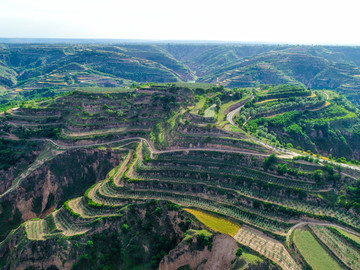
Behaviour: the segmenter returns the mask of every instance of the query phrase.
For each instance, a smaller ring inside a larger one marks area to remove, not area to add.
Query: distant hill
[[[360,47],[299,46],[277,45],[197,45],[173,45],[171,44],[165,47],[170,52],[179,60],[183,62],[188,66],[199,76],[198,80],[204,82],[218,83],[228,87],[240,87],[255,86],[261,84],[303,84],[305,87],[313,89],[329,89],[336,90],[343,93],[359,105],[360,73],[359,67],[360,63]]]
[[[263,84],[288,84],[303,85],[308,88],[315,89],[331,89],[342,93],[355,103],[360,105],[360,47],[340,46],[310,46],[209,43],[193,43],[153,42],[137,41],[107,40],[102,43],[85,40],[80,45],[81,40],[27,40],[33,44],[21,39],[15,40],[0,39],[0,72],[0,84],[5,90],[0,92],[0,102],[5,103],[15,98],[24,99],[24,91],[27,91],[26,97],[39,96],[49,96],[49,90],[53,93],[68,91],[80,86],[102,86],[110,87],[129,86],[134,83],[145,82],[179,82],[193,81],[220,84],[230,88],[256,86]],[[16,44],[7,42],[20,42]]]

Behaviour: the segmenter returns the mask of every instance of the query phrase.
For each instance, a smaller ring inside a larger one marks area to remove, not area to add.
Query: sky
[[[360,19],[359,10],[360,4],[353,0],[300,0],[189,0],[96,0],[0,0],[0,37],[17,38],[54,38],[125,39],[176,40],[202,40],[302,44],[333,44],[360,45],[360,37],[359,33]]]

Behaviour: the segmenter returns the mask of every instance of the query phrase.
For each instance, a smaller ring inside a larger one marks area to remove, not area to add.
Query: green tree
[[[276,163],[277,159],[276,155],[274,153],[272,154],[268,157],[264,159],[263,164],[263,166],[264,170],[268,170],[272,165]]]
[[[222,104],[222,103],[219,97],[216,97],[214,101],[214,102],[216,105],[216,112],[219,112],[220,108]]]
[[[238,248],[236,252],[236,256],[239,257],[243,254],[243,249],[242,248]]]
[[[293,147],[292,143],[287,143],[286,146],[287,150],[288,149],[294,148]]]
[[[130,229],[128,225],[127,224],[123,224],[121,229],[123,229],[121,230],[125,233],[129,232]]]
[[[314,180],[318,182],[321,181],[322,177],[322,170],[318,169],[319,170],[315,170],[313,173],[313,176]]]

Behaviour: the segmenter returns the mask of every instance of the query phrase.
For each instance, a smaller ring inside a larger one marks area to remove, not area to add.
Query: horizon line
[[[201,44],[234,44],[257,45],[292,45],[315,46],[360,46],[360,44],[332,43],[304,43],[288,42],[266,41],[252,41],[210,40],[197,40],[175,39],[129,39],[107,38],[53,38],[19,37],[0,37],[0,43],[7,43],[11,44],[22,43],[42,43],[41,41],[47,41],[43,43],[51,44],[69,43],[76,44],[81,44],[81,41],[86,41],[86,43],[95,43],[99,44],[104,43],[164,43],[169,43],[194,44],[192,43]]]

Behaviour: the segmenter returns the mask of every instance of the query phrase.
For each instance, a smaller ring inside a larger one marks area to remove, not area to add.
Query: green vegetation
[[[242,258],[244,258],[247,262],[251,264],[255,264],[259,263],[263,261],[263,259],[257,256],[250,253],[244,252],[242,254]]]
[[[325,98],[323,91],[312,91],[302,86],[279,85],[229,89],[215,85],[205,88],[193,87],[189,84],[139,84],[133,83],[127,92],[116,87],[109,89],[93,86],[58,97],[39,101],[29,101],[18,109],[7,112],[1,119],[1,150],[4,154],[3,173],[11,179],[9,194],[16,194],[20,190],[34,193],[28,211],[39,217],[53,209],[58,208],[43,219],[33,220],[21,226],[26,237],[26,246],[36,240],[38,246],[52,241],[60,244],[65,239],[80,248],[74,268],[85,269],[93,266],[99,269],[116,265],[127,267],[156,267],[165,255],[183,240],[198,244],[198,248],[211,248],[212,236],[206,229],[230,235],[243,246],[237,252],[237,260],[262,264],[270,260],[283,268],[300,269],[294,253],[285,248],[292,227],[305,219],[314,219],[320,222],[325,221],[360,231],[360,222],[358,208],[358,172],[354,169],[336,164],[331,161],[348,162],[348,156],[334,158],[329,155],[329,162],[298,145],[302,137],[310,138],[305,143],[318,145],[319,136],[311,135],[321,122],[307,123],[315,115],[330,119],[337,113],[340,118],[349,112],[357,114],[357,109],[339,95],[331,95],[331,105],[322,108]],[[336,249],[334,244],[340,238],[350,256],[337,250],[333,252],[343,264],[354,265],[357,259],[353,242],[326,229],[314,228],[314,232],[327,248],[320,251],[325,253]],[[22,222],[23,208],[16,209],[16,202],[6,208],[4,220],[12,226],[4,227],[3,237]],[[329,134],[340,136],[337,131],[343,128],[353,137],[357,122],[345,129],[338,120],[329,120]],[[234,128],[225,115],[243,105],[235,120],[239,126]],[[48,185],[52,187],[54,174],[60,179],[56,191],[51,188],[51,197],[42,189]],[[113,232],[117,235],[107,248],[102,237],[110,237]],[[327,142],[334,148],[343,146],[332,141],[319,143],[319,153]],[[14,236],[10,233],[5,246],[16,237],[23,239],[19,231]],[[45,157],[65,154],[51,164]],[[259,139],[281,149],[282,151],[257,143]],[[76,173],[64,174],[62,168],[77,168]],[[94,237],[104,226],[108,231],[103,235]],[[21,262],[24,258],[15,257],[8,262]],[[249,254],[264,256],[263,262]],[[14,170],[15,164],[21,164],[21,170]],[[303,101],[302,107],[296,107],[297,101]],[[292,157],[294,150],[302,155]],[[334,241],[326,241],[325,235]],[[354,146],[354,153],[360,149]],[[43,210],[44,199],[47,203]]]
[[[346,159],[351,160],[353,164],[358,164],[359,162],[354,150],[359,147],[357,136],[356,134],[360,124],[360,111],[343,96],[339,95],[333,95],[329,96],[328,92],[322,91],[315,91],[311,92],[303,87],[286,85],[278,86],[261,86],[255,93],[255,98],[246,103],[239,116],[234,117],[236,123],[254,136],[276,147],[289,149],[294,148],[304,151],[310,151],[313,153],[327,156],[331,154],[339,162],[346,162]]]
[[[83,45],[79,46],[71,45],[50,44],[46,45],[30,44],[25,46],[21,44],[5,44],[1,53],[0,78],[0,85],[10,89],[1,95],[0,103],[5,103],[17,96],[24,96],[28,92],[49,89],[55,93],[62,92],[81,87],[124,87],[139,86],[143,87],[166,86],[170,83],[174,83],[178,87],[188,87],[192,89],[202,88],[206,89],[212,87],[211,83],[218,83],[230,88],[239,87],[254,87],[260,84],[292,84],[298,86],[305,85],[314,89],[332,89],[344,93],[353,101],[358,102],[359,74],[359,49],[355,47],[306,46],[272,45],[229,45],[209,44],[200,46],[193,44],[157,44]],[[287,87],[281,87],[278,91],[286,92]],[[276,95],[272,89],[267,95]],[[184,83],[196,80],[196,83]],[[199,78],[193,75],[198,74]]]
[[[206,237],[212,237],[213,234],[210,232],[204,229],[200,230],[197,230],[191,229],[189,230],[188,230],[184,239],[186,241],[190,239],[194,236],[200,235],[204,235]]]
[[[354,268],[356,269],[360,263],[360,255],[357,250],[347,243],[343,241],[342,237],[340,237],[335,233],[331,230],[323,226],[310,225],[310,228],[316,237],[324,244],[329,248],[330,252],[336,256],[343,264],[352,269]]]
[[[338,228],[335,228],[335,230],[336,230],[342,235],[349,239],[350,239],[356,243],[357,243],[358,247],[360,247],[360,237],[353,234],[347,232]]]
[[[122,87],[110,87],[112,88],[106,87],[99,87],[93,86],[95,87],[80,87],[75,90],[77,91],[87,93],[100,93],[104,94],[109,93],[107,94],[115,93],[128,92],[132,92],[135,90],[133,89]]]
[[[308,230],[300,229],[296,229],[294,236],[294,241],[296,246],[309,265],[314,269],[343,269],[324,249],[312,235]]]

